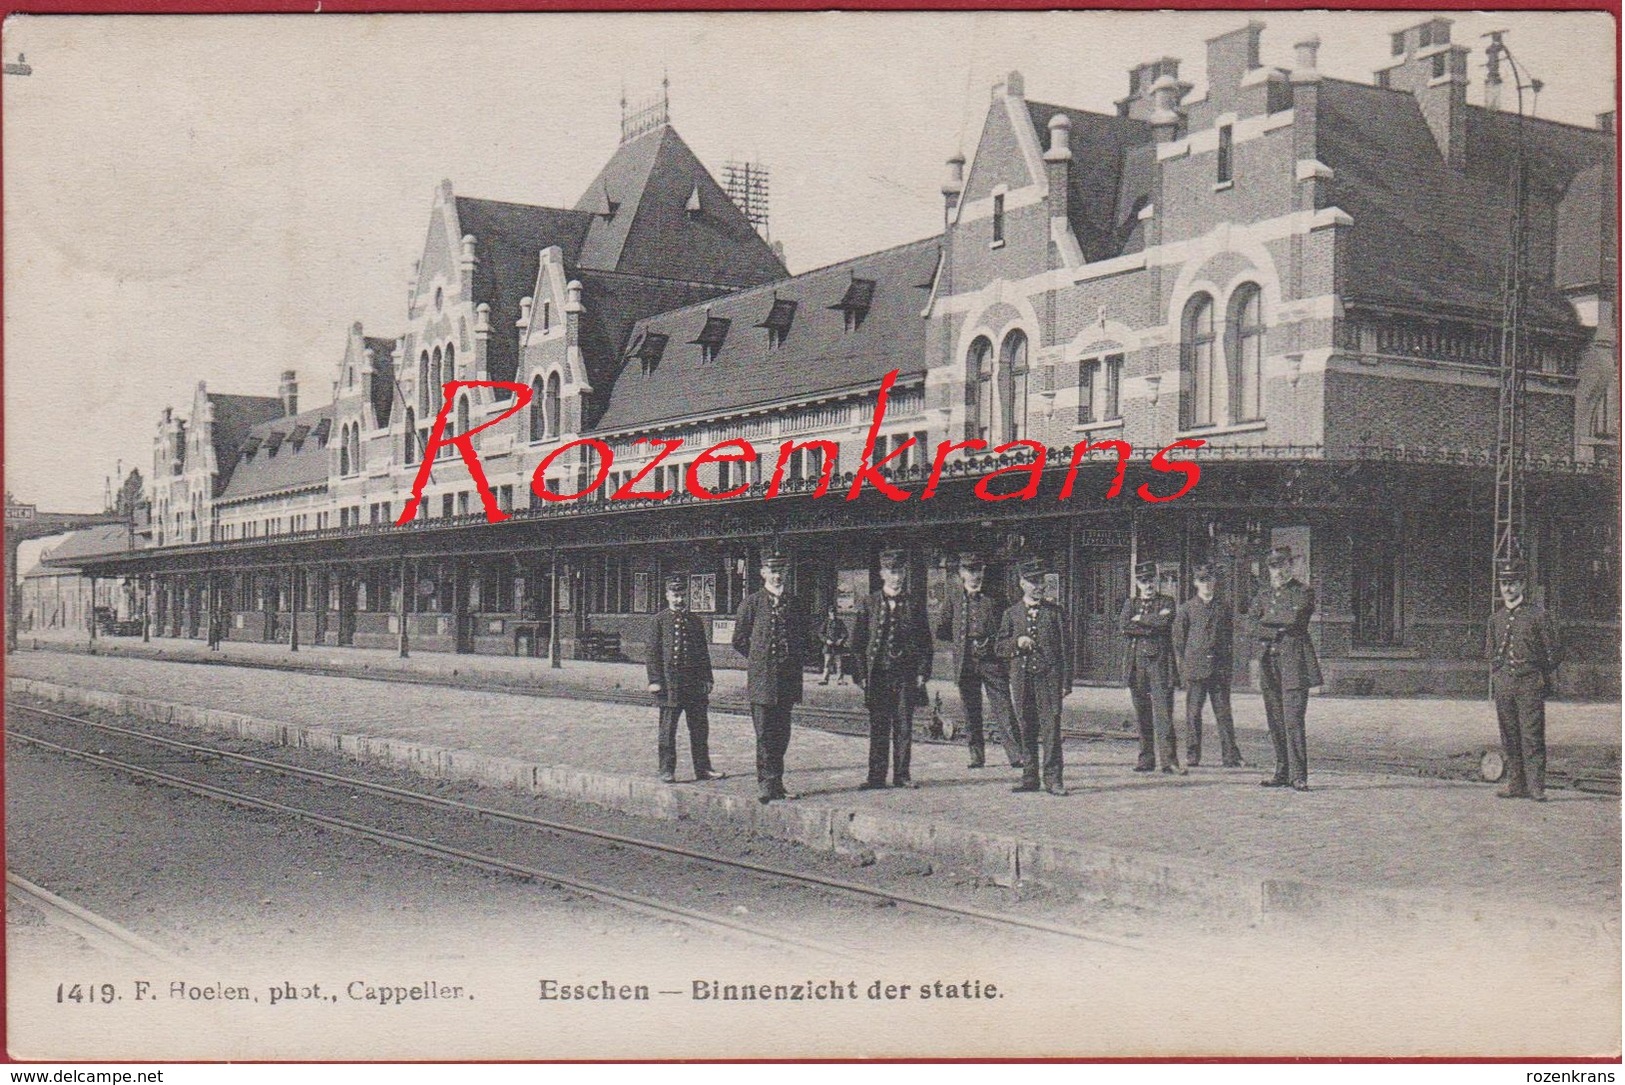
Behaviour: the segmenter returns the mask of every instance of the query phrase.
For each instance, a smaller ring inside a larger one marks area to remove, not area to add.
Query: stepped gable
[[[1069,144],[1072,153],[1068,185],[1069,222],[1086,261],[1094,262],[1142,248],[1138,211],[1149,200],[1151,171],[1145,167],[1156,162],[1151,127],[1147,122],[1030,101],[1026,103],[1041,147],[1049,148],[1049,121],[1058,114],[1065,114],[1071,122]]]
[[[236,467],[223,489],[217,496],[219,501],[228,502],[287,491],[327,486],[332,468],[326,442],[332,439],[334,407],[330,405],[256,425],[245,432],[238,442]],[[253,448],[252,452],[242,453],[243,448]]]
[[[1335,173],[1324,189],[1323,205],[1338,207],[1352,216],[1348,265],[1342,293],[1347,304],[1484,320],[1498,320],[1511,200],[1510,174],[1517,118],[1475,107],[1467,108],[1467,168],[1449,169],[1411,93],[1326,78],[1319,86],[1317,157]],[[1553,262],[1555,208],[1573,180],[1609,152],[1611,135],[1544,121],[1529,121],[1527,159],[1531,168],[1531,279],[1528,300],[1530,321],[1550,331],[1580,333],[1573,309],[1554,285]]]
[[[723,415],[875,385],[893,368],[907,376],[924,372],[927,323],[923,314],[939,264],[942,239],[933,237],[796,276],[774,284],[717,298],[709,304],[666,313],[641,322],[632,331],[607,408],[594,430],[604,432],[644,429],[698,416]],[[768,330],[761,326],[777,300],[795,302],[795,313],[782,345],[770,347]],[[729,321],[725,337],[714,361],[705,361],[697,341],[710,318]],[[846,312],[836,307],[853,292],[857,279],[873,283],[872,292],[859,284],[857,294],[869,293],[867,310],[856,330],[849,330]],[[659,362],[650,369],[638,352],[650,334],[667,337]]]
[[[592,218],[578,258],[567,252],[567,259],[585,269],[730,286],[752,286],[786,277],[788,271],[674,129],[667,124],[623,143],[582,195],[574,210]],[[690,207],[697,190],[698,209]]]

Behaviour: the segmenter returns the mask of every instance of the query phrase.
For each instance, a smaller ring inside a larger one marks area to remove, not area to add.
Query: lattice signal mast
[[[1526,327],[1527,279],[1527,174],[1524,91],[1538,94],[1543,84],[1520,69],[1504,41],[1504,30],[1487,33],[1487,83],[1499,86],[1503,61],[1511,71],[1517,104],[1516,146],[1511,167],[1512,196],[1501,295],[1498,426],[1495,453],[1495,514],[1493,559],[1523,558],[1525,522],[1524,464],[1526,453],[1526,428],[1525,409],[1527,365],[1530,353]]]
[[[770,177],[768,167],[759,163],[730,161],[723,166],[724,187],[727,194],[744,216],[766,239],[770,239],[769,215],[770,209]]]

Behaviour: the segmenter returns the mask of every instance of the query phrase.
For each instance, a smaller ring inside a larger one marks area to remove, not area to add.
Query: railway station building
[[[1134,561],[1156,560],[1182,596],[1196,561],[1218,563],[1232,605],[1246,611],[1271,545],[1291,544],[1320,603],[1313,627],[1331,693],[1480,693],[1489,610],[1500,344],[1515,157],[1526,153],[1527,527],[1522,537],[1539,598],[1566,630],[1565,693],[1619,694],[1619,476],[1616,141],[1609,115],[1595,129],[1538,120],[1467,100],[1468,51],[1437,18],[1395,32],[1391,63],[1366,84],[1322,75],[1316,39],[1293,44],[1290,63],[1263,63],[1263,25],[1252,22],[1207,43],[1205,98],[1193,99],[1173,57],[1136,65],[1111,113],[1043,103],[1014,71],[993,89],[975,146],[946,163],[941,233],[793,276],[660,112],[630,118],[607,165],[570,210],[496,203],[437,189],[398,327],[350,330],[343,356],[325,364],[322,404],[301,410],[297,359],[273,396],[219,396],[200,386],[189,412],[166,411],[155,441],[148,545],[75,561],[88,575],[136,578],[156,635],[639,661],[664,576],[685,573],[721,666],[742,664],[727,645],[732,615],[769,547],[791,557],[793,586],[815,616],[871,590],[881,549],[906,548],[931,605],[943,599],[961,549],[981,549],[1001,578],[1026,554],[1052,560],[1051,592],[1067,608],[1080,681],[1116,682],[1121,658],[1115,623]],[[522,410],[504,389],[463,389],[447,423],[470,438],[505,521],[491,524],[461,454],[438,449],[414,520],[400,527],[447,380],[511,381],[532,391]],[[692,479],[724,500],[689,495],[689,468],[708,446],[749,440],[760,460],[697,465]],[[1170,455],[1201,465],[1200,483],[1172,502],[1182,476],[1155,468],[1151,454],[1180,441],[1203,443]],[[587,437],[613,452],[603,487],[574,502],[541,501],[530,481],[570,494],[596,479],[602,459]],[[900,500],[868,481],[848,500],[869,437]],[[667,499],[605,500],[676,439],[682,441],[636,487]],[[1131,445],[1120,488],[1115,446],[1073,458],[1079,442]],[[986,442],[951,451],[934,471],[941,443]]]

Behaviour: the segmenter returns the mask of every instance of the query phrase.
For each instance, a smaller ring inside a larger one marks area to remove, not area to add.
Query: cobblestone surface
[[[1022,837],[1104,846],[1142,857],[1174,857],[1249,878],[1281,877],[1425,897],[1500,911],[1530,909],[1617,923],[1620,900],[1620,800],[1574,792],[1554,792],[1549,804],[1497,801],[1489,786],[1381,774],[1315,771],[1311,746],[1311,793],[1258,788],[1259,771],[1200,767],[1184,778],[1133,774],[1121,743],[1068,742],[1067,798],[1009,793],[1016,774],[1007,768],[967,770],[962,747],[917,744],[914,776],[924,784],[918,792],[858,792],[867,755],[865,740],[798,727],[788,754],[788,783],[809,801],[838,803],[843,809],[884,809]],[[238,711],[351,733],[383,735],[544,764],[639,776],[655,772],[655,710],[587,700],[529,696],[129,658],[25,651],[8,657],[8,674]],[[731,778],[702,786],[753,795],[754,742],[748,718],[712,713],[713,759]],[[1396,702],[1437,722],[1436,702]],[[1322,725],[1316,711],[1330,700],[1311,705],[1311,743]],[[309,655],[354,660],[350,653],[326,649]],[[1591,706],[1576,706],[1572,721],[1583,726]],[[1613,745],[1618,748],[1618,708],[1614,708]],[[680,775],[690,771],[681,745]]]

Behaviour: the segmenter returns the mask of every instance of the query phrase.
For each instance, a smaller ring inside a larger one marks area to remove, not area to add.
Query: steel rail
[[[5,873],[7,886],[41,910],[47,921],[80,937],[95,948],[116,957],[135,956],[178,967],[181,961],[167,950],[104,917],[80,906],[9,870]]]
[[[525,879],[568,888],[630,911],[665,920],[675,917],[700,927],[720,927],[774,946],[790,945],[838,958],[862,958],[854,949],[776,932],[728,918],[665,903],[586,880],[421,838],[195,781],[100,754],[91,753],[7,728],[5,735],[20,742],[171,787],[201,797],[305,821],[401,850]]]
[[[662,853],[723,868],[734,869],[932,912],[1149,953],[1152,947],[1081,928],[964,905],[959,905],[854,882],[600,830],[491,808],[346,776],[172,739],[144,731],[22,704],[11,704],[7,707],[139,739],[195,756],[234,761],[260,769],[317,782],[352,788],[428,807],[453,810],[493,820]]]

